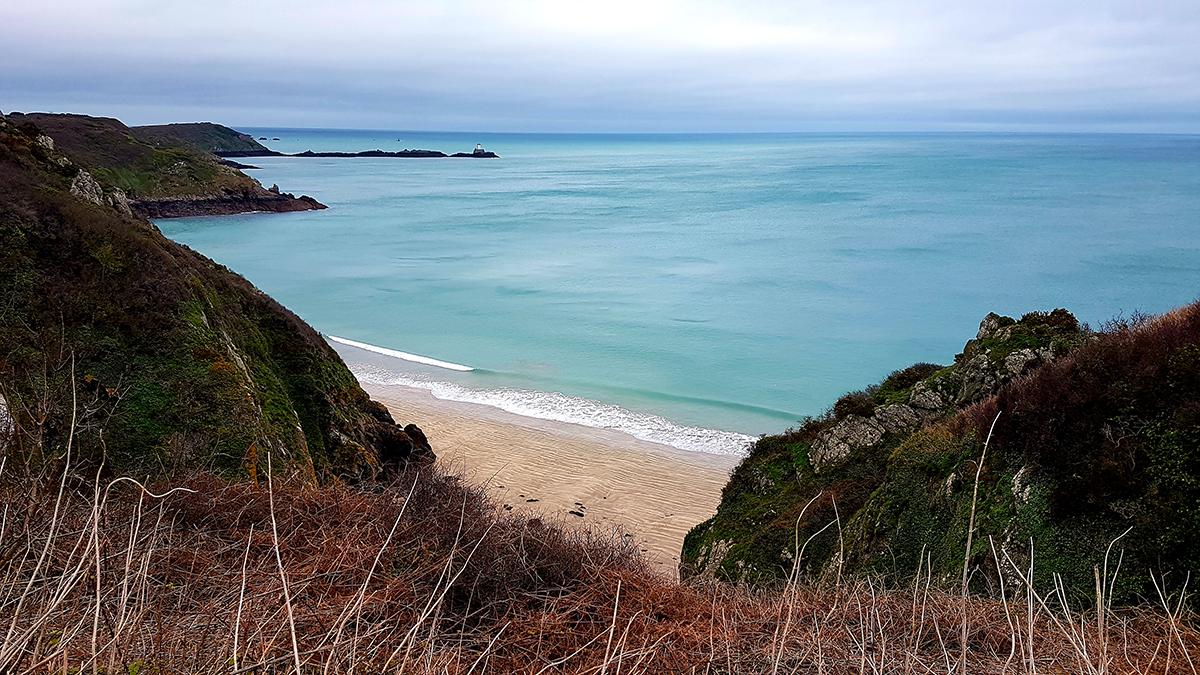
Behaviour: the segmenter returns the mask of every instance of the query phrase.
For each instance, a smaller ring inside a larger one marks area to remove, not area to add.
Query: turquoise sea
[[[271,129],[245,129],[280,152],[427,149],[468,152],[479,142],[501,159],[253,158],[253,177],[328,204],[328,211],[159,220],[162,232],[242,274],[327,335],[474,369],[455,370],[333,343],[362,380],[425,387],[440,397],[495,405],[520,414],[614,428],[686,449],[739,453],[751,436],[780,431],[820,412],[846,391],[862,388],[915,361],[949,364],[989,311],[1012,315],[1064,306],[1093,326],[1120,314],[1163,312],[1200,298],[1200,137],[1152,135],[887,134],[710,135],[563,135]]]

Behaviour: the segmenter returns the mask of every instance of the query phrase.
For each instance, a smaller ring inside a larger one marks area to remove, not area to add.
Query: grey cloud
[[[11,57],[0,77],[0,109],[98,106],[139,116],[172,115],[143,121],[218,117],[236,123],[406,128],[549,130],[776,130],[822,128],[1030,128],[1200,131],[1200,6],[1193,2],[1055,2],[967,3],[938,0],[915,2],[698,3],[686,16],[675,3],[648,1],[644,18],[633,3],[613,5],[619,16],[607,18],[593,2],[595,27],[570,16],[542,16],[549,4],[459,2],[438,4],[353,2],[294,5],[281,2],[182,4],[49,0],[52,13],[14,5],[0,9],[0,37]],[[679,16],[679,30],[656,36],[655,29]]]

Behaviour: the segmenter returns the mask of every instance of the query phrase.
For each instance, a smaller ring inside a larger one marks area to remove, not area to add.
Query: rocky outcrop
[[[904,434],[912,431],[920,427],[926,418],[914,408],[904,404],[892,404],[879,407],[874,412],[874,418],[886,432],[894,434]]]
[[[101,206],[104,202],[104,197],[103,190],[100,184],[86,171],[81,170],[71,182],[70,191],[72,195]]]
[[[196,216],[225,215],[253,212],[291,212],[323,209],[327,207],[311,197],[304,195],[297,197],[290,193],[274,192],[259,188],[257,189],[223,189],[215,194],[199,195],[185,195],[139,199],[130,203],[133,212],[141,217],[151,219]]]
[[[850,415],[839,422],[831,429],[821,434],[813,443],[809,455],[809,460],[815,471],[819,472],[822,468],[845,459],[853,451],[871,446],[882,440],[886,429],[872,418],[855,415]]]
[[[798,429],[760,439],[726,485],[717,515],[693,529],[685,542],[681,568],[684,574],[716,571],[718,577],[734,580],[769,578],[790,571],[796,555],[794,543],[815,535],[831,522],[853,522],[854,529],[846,529],[847,550],[862,558],[898,545],[887,530],[889,514],[910,504],[936,504],[960,499],[963,471],[954,470],[970,440],[947,441],[944,427],[950,416],[987,400],[1010,387],[1038,375],[1044,367],[1091,340],[1066,310],[1029,313],[1018,320],[989,313],[981,322],[977,333],[948,368],[923,362],[892,373],[880,384],[843,396],[821,417],[809,419]],[[843,554],[840,546],[818,538],[806,549],[807,564],[818,567]],[[891,501],[877,506],[879,510],[863,516],[872,494],[891,486]],[[913,481],[924,486],[928,478],[928,494],[903,493]],[[1031,499],[1024,473],[1018,479],[1021,500]],[[920,536],[946,528],[926,522]]]
[[[909,404],[927,410],[946,410],[963,407],[991,397],[1005,384],[1029,374],[1058,355],[1078,346],[1080,331],[1078,323],[1068,311],[1059,309],[1047,313],[1032,313],[1018,321],[990,312],[981,322],[976,338],[967,342],[962,353],[955,357],[955,365],[937,377],[931,378],[915,387]]]
[[[63,168],[78,166],[83,168],[72,177],[71,194],[97,205],[111,205],[124,215],[154,218],[234,214],[259,211],[286,212],[326,208],[311,197],[264,189],[259,182],[237,170],[247,165],[224,162],[210,152],[209,148],[271,153],[262,146],[231,129],[209,123],[130,128],[113,119],[71,115],[14,113],[10,119],[19,124],[32,124],[40,130],[33,144],[44,158]]]

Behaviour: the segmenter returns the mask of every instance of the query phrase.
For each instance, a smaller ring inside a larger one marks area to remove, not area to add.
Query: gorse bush
[[[1191,305],[1159,317],[1111,324],[1089,343],[1038,370],[1036,376],[1014,382],[991,399],[962,412],[950,425],[959,433],[982,437],[998,413],[993,438],[997,469],[1001,462],[1022,466],[1055,487],[1047,496],[1047,521],[1088,525],[1113,536],[1130,527],[1127,583],[1131,592],[1152,598],[1151,573],[1179,581],[1200,570],[1200,523],[1196,505],[1200,503],[1200,368],[1200,305]]]

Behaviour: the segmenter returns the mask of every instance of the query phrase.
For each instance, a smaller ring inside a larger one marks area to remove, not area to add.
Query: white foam
[[[577,424],[594,428],[619,430],[640,439],[666,445],[685,450],[724,455],[743,456],[755,437],[733,432],[679,425],[659,416],[627,410],[618,406],[555,392],[544,392],[508,388],[480,389],[412,374],[398,374],[370,364],[349,364],[351,370],[360,381],[368,384],[397,385],[426,389],[438,399],[486,405],[527,417]]]
[[[412,362],[463,372],[471,371],[475,369],[467,366],[451,363],[377,346],[359,342],[327,334],[327,339],[364,350],[389,356]]]

